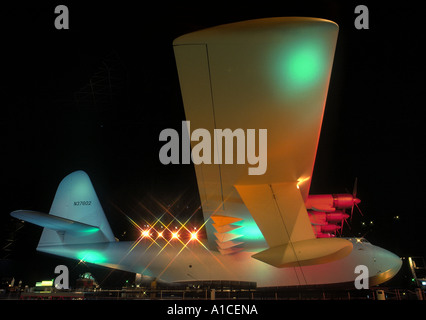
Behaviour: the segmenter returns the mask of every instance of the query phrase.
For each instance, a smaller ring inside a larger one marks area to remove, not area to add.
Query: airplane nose
[[[400,257],[396,255],[391,252],[389,252],[389,263],[391,267],[391,269],[396,273],[394,274],[398,273],[401,268],[402,265],[402,261]]]
[[[384,261],[384,265],[386,270],[393,270],[394,274],[396,274],[400,269],[402,265],[402,261],[400,257],[389,251],[381,248],[381,251],[380,255],[381,257]]]
[[[376,247],[375,254],[375,264],[377,268],[376,280],[380,283],[387,281],[394,277],[400,270],[402,265],[402,261],[400,257],[389,251],[379,247]]]

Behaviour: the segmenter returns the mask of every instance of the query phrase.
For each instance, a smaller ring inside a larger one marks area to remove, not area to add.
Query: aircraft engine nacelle
[[[350,217],[349,216],[349,215],[341,211],[334,211],[336,212],[326,214],[326,221],[330,223],[340,223]]]
[[[354,206],[356,204],[360,203],[360,199],[357,198],[350,194],[335,194],[337,195],[333,195],[334,207],[337,208],[350,208]]]
[[[350,194],[329,194],[327,195],[309,195],[305,204],[307,209],[310,210],[326,212],[334,212],[338,209],[342,209],[351,208],[355,205],[359,204],[361,201],[357,198]]]
[[[324,233],[330,233],[335,232],[340,229],[341,229],[341,227],[337,225],[333,224],[329,224],[327,225],[321,226],[321,232]]]
[[[337,211],[335,211],[331,213],[321,212],[311,211],[308,213],[310,220],[312,224],[321,225],[323,225],[327,223],[340,223],[348,218],[350,216],[342,211],[335,210]]]
[[[350,216],[339,209],[334,212],[330,213],[313,211],[312,210],[308,212],[309,218],[316,236],[318,238],[330,237],[334,237],[336,232],[342,229],[343,225],[343,221],[345,221]]]
[[[316,235],[321,234],[328,234],[336,232],[336,231],[341,229],[341,227],[337,225],[333,224],[326,224],[324,225],[313,225],[313,229],[314,229]]]

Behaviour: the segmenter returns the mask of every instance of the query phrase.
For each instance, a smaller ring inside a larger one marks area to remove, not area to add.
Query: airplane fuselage
[[[355,271],[356,267],[360,265],[367,267],[370,286],[386,281],[395,275],[401,267],[401,262],[400,258],[388,251],[372,244],[363,239],[354,239],[346,239],[353,243],[353,250],[349,255],[339,260],[328,263],[309,266],[284,268],[277,268],[252,258],[253,252],[240,252],[228,255],[223,255],[218,252],[209,250],[197,241],[190,241],[186,242],[147,239],[137,242],[112,242],[87,245],[62,245],[37,247],[39,251],[122,270],[139,273],[146,277],[154,278],[168,282],[173,282],[205,280],[223,280],[256,282],[258,287],[281,286],[298,286],[332,284],[343,284],[353,288],[354,282],[358,275]]]

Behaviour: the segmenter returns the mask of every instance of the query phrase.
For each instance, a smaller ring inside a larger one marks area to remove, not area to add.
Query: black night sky
[[[200,205],[193,165],[161,165],[157,155],[163,143],[158,141],[159,132],[166,128],[180,128],[181,121],[185,120],[172,45],[173,39],[185,33],[220,24],[256,18],[280,16],[310,16],[333,20],[341,26],[339,36],[311,189],[311,194],[352,192],[354,181],[358,177],[358,195],[363,216],[356,211],[350,229],[345,225],[344,236],[365,236],[368,240],[401,256],[426,256],[424,230],[426,219],[423,210],[425,190],[424,109],[425,71],[421,9],[407,2],[396,5],[348,1],[297,1],[293,4],[281,1],[228,4],[178,2],[174,4],[138,5],[127,3],[90,5],[65,1],[32,3],[0,7],[2,42],[0,141],[2,158],[0,226],[2,277],[15,273],[27,281],[38,281],[51,275],[55,266],[62,263],[64,259],[34,252],[42,229],[28,224],[22,225],[8,215],[12,210],[27,209],[48,212],[57,187],[63,177],[75,170],[84,170],[89,174],[116,237],[122,240],[134,240],[138,235],[121,211],[140,223],[153,218],[150,213],[161,214],[167,206],[175,202],[171,209],[178,217],[189,217]],[[70,13],[70,30],[56,30],[54,26],[54,7],[60,4],[68,5]],[[354,8],[359,4],[368,5],[370,26],[369,30],[356,30]],[[11,269],[4,259],[20,262]],[[78,272],[85,268],[96,273],[94,266],[79,266]],[[201,211],[193,218],[201,222]],[[97,270],[104,276],[110,272]]]

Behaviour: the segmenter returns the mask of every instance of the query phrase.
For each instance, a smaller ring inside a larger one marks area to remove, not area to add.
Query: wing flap
[[[297,186],[297,182],[289,183],[264,184],[256,185],[237,185],[235,186],[241,198],[259,227],[266,241],[270,247],[274,247],[292,242],[315,239],[315,236],[304,203],[302,196]]]
[[[352,245],[348,240],[338,238],[322,239],[316,239],[303,199],[296,182],[267,184],[255,185],[243,185],[235,186],[242,200],[258,225],[270,248],[251,256],[254,258],[279,268],[314,265],[334,261],[346,256],[352,251]]]

